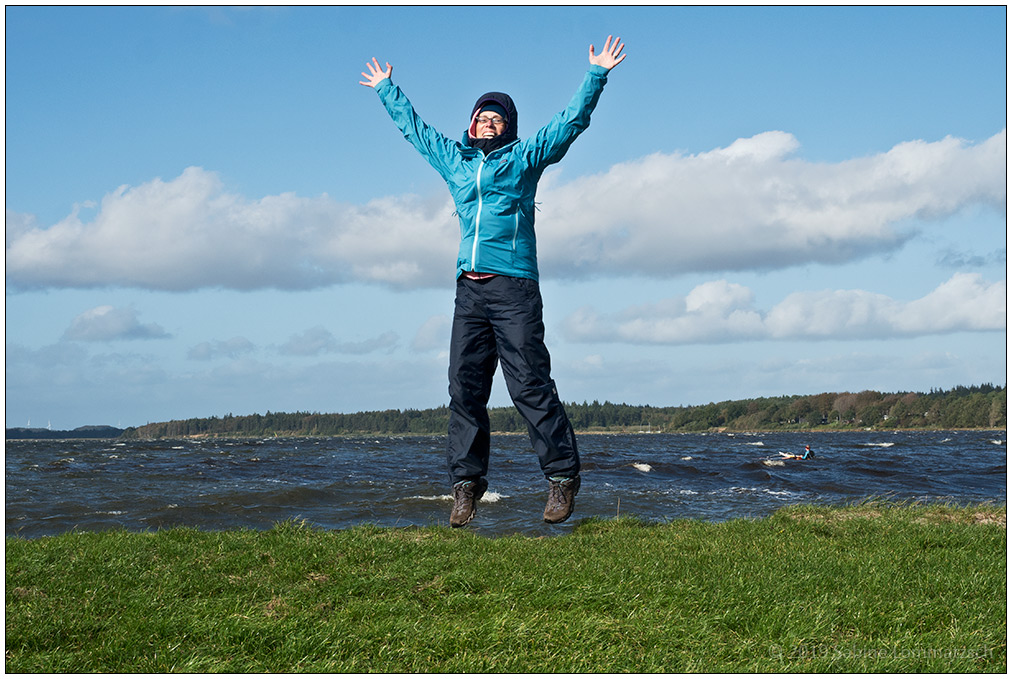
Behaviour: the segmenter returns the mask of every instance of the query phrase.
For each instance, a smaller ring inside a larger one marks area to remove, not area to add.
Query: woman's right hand
[[[620,38],[616,39],[612,42],[612,37],[610,34],[606,40],[601,54],[597,55],[593,44],[590,45],[589,52],[589,60],[591,64],[598,65],[610,70],[616,66],[624,60],[627,55],[622,53],[624,46]]]
[[[367,62],[368,73],[362,71],[361,75],[367,80],[359,81],[361,85],[367,86],[375,88],[382,80],[391,78],[392,72],[392,67],[387,61],[385,72],[380,66],[375,56],[371,63]]]

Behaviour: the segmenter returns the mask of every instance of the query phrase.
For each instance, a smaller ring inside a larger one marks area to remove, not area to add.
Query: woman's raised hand
[[[620,38],[616,38],[612,44],[612,37],[610,34],[605,43],[601,54],[596,56],[593,44],[590,45],[589,52],[589,60],[591,64],[598,65],[610,70],[620,63],[625,59],[626,55],[621,53],[624,48],[624,44],[620,42]]]
[[[367,62],[366,65],[369,72],[362,72],[361,74],[366,80],[358,82],[362,85],[375,88],[383,79],[391,78],[392,72],[392,67],[387,61],[385,71],[381,68],[376,58],[373,58],[372,62]]]

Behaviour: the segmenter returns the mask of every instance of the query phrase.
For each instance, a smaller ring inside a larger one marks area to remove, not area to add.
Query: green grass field
[[[587,520],[566,537],[485,537],[441,527],[388,529],[366,526],[330,532],[290,523],[265,531],[204,532],[192,529],[66,534],[46,539],[6,539],[6,671],[11,672],[687,672],[1004,672],[1006,668],[1006,507],[868,504],[844,508],[793,506],[762,520],[644,524],[632,519]]]

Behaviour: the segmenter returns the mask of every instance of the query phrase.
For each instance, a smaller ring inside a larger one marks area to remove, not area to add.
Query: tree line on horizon
[[[882,393],[875,391],[828,393],[809,396],[783,396],[735,400],[696,406],[658,407],[594,402],[564,404],[570,420],[577,431],[598,431],[701,432],[715,430],[738,431],[783,431],[807,429],[845,430],[860,429],[921,429],[1006,428],[1007,388],[985,385],[921,392]],[[448,406],[435,408],[327,414],[313,412],[274,413],[175,420],[125,429],[122,438],[167,438],[201,436],[328,436],[366,434],[408,435],[445,433],[450,419]],[[489,408],[492,431],[499,433],[526,433],[526,424],[514,407]]]

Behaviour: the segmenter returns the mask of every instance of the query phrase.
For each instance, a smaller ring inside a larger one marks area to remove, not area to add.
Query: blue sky
[[[1002,7],[867,7],[159,8],[6,7],[6,425],[71,428],[87,424],[137,425],[170,419],[274,411],[346,412],[439,406],[446,402],[446,365],[458,229],[445,186],[392,125],[372,91],[357,84],[366,61],[374,56],[394,65],[393,77],[428,122],[455,139],[462,135],[474,98],[489,89],[510,92],[518,106],[520,136],[530,135],[567,104],[587,67],[587,47],[621,35],[629,57],[613,71],[589,129],[541,182],[537,223],[547,337],[562,399],[678,406],[760,396],[865,390],[906,391],[1006,381],[1006,8]],[[510,403],[499,377],[492,405]]]

